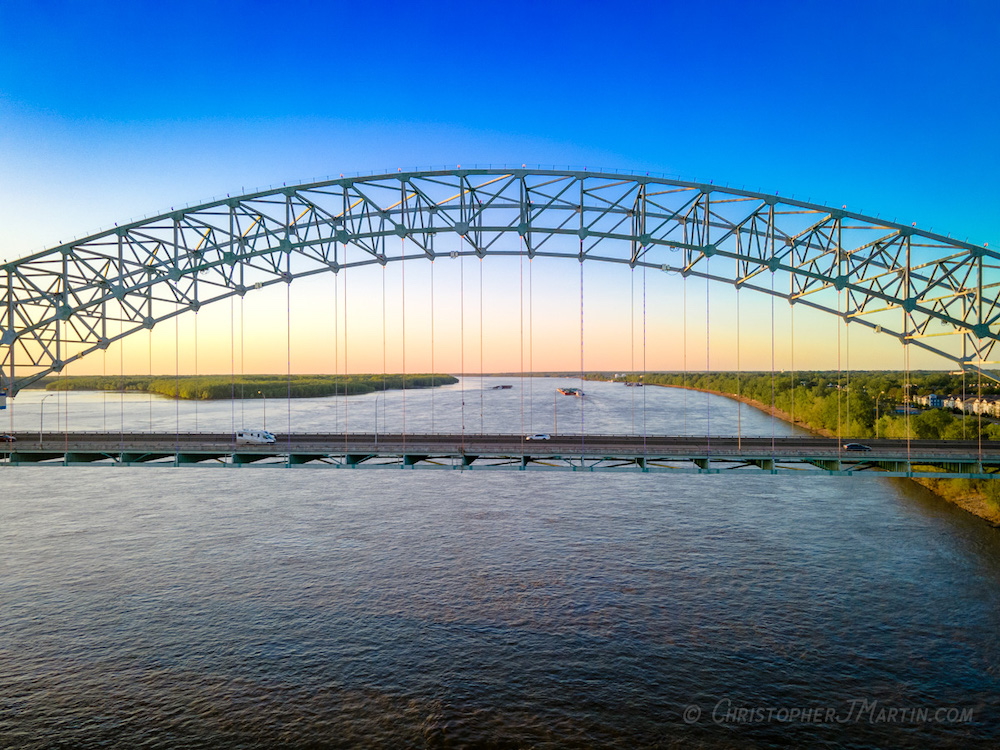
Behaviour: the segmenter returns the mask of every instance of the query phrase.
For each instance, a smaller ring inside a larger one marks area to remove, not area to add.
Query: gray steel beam
[[[433,242],[441,234],[464,237],[468,247],[451,255],[526,255],[636,265],[739,286],[839,316],[992,377],[988,359],[1000,334],[1000,253],[946,236],[842,209],[735,188],[648,176],[584,171],[524,168],[432,170],[346,178],[282,187],[214,201],[127,224],[0,265],[4,277],[0,301],[0,384],[11,396],[30,383],[114,342],[205,305],[272,285],[344,268],[434,257]],[[347,245],[361,251],[347,264],[337,253]],[[406,254],[406,242],[389,242],[402,237],[419,250]],[[789,282],[771,284],[771,275]]]

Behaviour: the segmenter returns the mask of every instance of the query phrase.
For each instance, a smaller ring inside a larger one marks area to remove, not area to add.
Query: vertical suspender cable
[[[56,404],[55,408],[56,414],[56,432],[63,431],[63,412],[64,408],[63,404],[66,392],[64,388],[60,387],[56,394]],[[65,368],[62,368],[57,375],[57,381],[61,383],[65,381]]]
[[[980,337],[977,341],[977,411],[978,421],[977,428],[979,469],[982,473],[982,414],[983,410],[982,395],[982,341]]]
[[[247,425],[246,410],[246,351],[243,320],[246,316],[246,309],[243,304],[243,296],[241,293],[240,298],[240,429],[245,430]],[[235,420],[236,388],[234,384],[233,389],[233,412]],[[233,364],[233,371],[235,374],[236,368]]]
[[[775,433],[776,425],[775,416],[776,404],[775,381],[775,317],[774,294],[774,273],[772,272],[770,281],[771,285],[770,306],[770,330],[771,359],[770,363],[771,371],[771,433],[772,461],[774,461],[776,440]]]
[[[771,270],[770,279],[770,314],[771,336],[771,426],[772,432],[771,439],[772,449],[771,466],[774,467],[776,463],[776,436],[776,408],[775,365],[775,280],[776,268]],[[769,254],[772,261],[776,260],[775,245],[775,211],[774,204],[770,203],[768,208],[767,231],[767,240],[770,246]]]
[[[401,275],[401,330],[402,346],[401,357],[402,379],[402,429],[403,451],[405,456],[406,436],[406,318],[405,273],[405,238],[401,238],[401,257],[400,261]]]
[[[741,386],[741,328],[740,305],[740,285],[736,286],[736,331],[737,337],[736,347],[737,369],[736,377],[737,389],[738,431],[738,450],[742,449],[742,409]]]
[[[796,424],[795,415],[796,380],[795,361],[794,355],[795,351],[794,310],[794,305],[790,301],[790,341],[791,363],[790,361],[792,379],[791,380],[791,421],[794,426]]]
[[[962,374],[961,408],[960,406],[962,424],[963,440],[967,440],[966,427],[966,416],[965,407],[967,396],[966,370],[963,367]],[[967,351],[963,341],[963,362],[967,353]]]
[[[68,457],[68,412],[69,390],[64,388],[63,391],[63,419],[64,445],[64,456]],[[67,364],[60,373],[60,377],[65,383],[65,378],[68,373],[69,367]],[[150,390],[150,398],[152,394]]]
[[[431,433],[435,433],[435,384],[434,382],[435,364],[434,308],[434,259],[432,258],[430,262],[430,344],[431,366],[431,425],[430,429]]]
[[[634,349],[635,343],[634,299],[635,295],[634,281],[634,266],[630,266],[630,369],[629,376],[635,377],[635,353]],[[636,435],[635,424],[635,387],[630,387],[631,415],[631,434]],[[624,382],[628,383],[629,379],[627,375]]]
[[[904,401],[904,419],[906,431],[907,449],[907,471],[913,470],[910,461],[911,455],[910,412],[911,408],[910,387],[909,335],[908,337],[909,317],[907,312],[904,308],[902,312],[903,320],[903,336],[905,372]],[[907,242],[906,251],[905,284],[905,292],[908,298],[911,294],[910,279],[910,252],[911,246]]]
[[[120,310],[119,315],[123,316],[119,320],[119,383],[120,405],[120,447],[121,453],[124,453],[124,392],[125,388],[124,379],[124,340],[123,336],[124,326],[124,310]]]
[[[339,410],[338,389],[339,367],[339,318],[338,283],[336,272],[333,277],[333,304],[334,352],[334,366],[333,370],[334,378],[334,406],[335,410],[334,419],[334,433],[339,429]]]
[[[291,266],[291,252],[289,251],[286,256],[286,368],[286,401],[287,423],[287,443],[288,453],[286,466],[292,466],[292,444],[291,373],[291,305],[290,286],[292,281]],[[291,207],[289,198],[286,202],[286,228],[291,222]]]
[[[905,371],[904,386],[904,422],[906,434],[907,447],[908,469],[911,468],[909,464],[910,454],[911,429],[910,418],[910,372],[908,338],[907,332],[908,326],[906,319],[906,313],[904,310],[904,367]]]
[[[235,358],[235,330],[234,322],[235,306],[233,298],[230,296],[230,333],[231,367],[231,433],[233,441],[235,442]]]
[[[533,381],[534,377],[533,358],[533,259],[529,257],[528,265],[529,271],[529,432],[533,432]]]
[[[382,426],[383,434],[385,431],[385,418],[387,394],[387,390],[386,329],[386,266],[383,261],[382,268],[381,302],[382,318],[382,343],[383,377],[382,400],[383,409],[382,414]],[[378,414],[376,405],[376,434],[378,431]]]
[[[57,387],[55,395],[56,399],[55,406],[55,433],[62,432],[62,401],[65,390],[61,387]],[[63,383],[65,376],[64,369],[56,375],[57,383]],[[57,350],[59,343],[57,339]]]
[[[850,319],[849,315],[850,299],[850,293],[846,294],[848,310],[845,310],[844,328],[845,334],[845,354],[846,376],[846,437],[851,438],[851,391],[850,378],[851,374],[850,357]]]
[[[194,369],[195,381],[196,385],[199,374],[199,361],[198,338],[198,323],[199,311],[195,309],[194,314]],[[198,402],[199,400],[197,392],[194,399],[194,431],[198,432],[198,421],[199,413]]]
[[[584,262],[583,237],[579,241],[580,285],[580,386],[579,390],[581,438],[581,467],[585,465],[585,394],[583,390],[584,376],[584,355],[585,351],[584,330],[585,317],[584,296]],[[581,181],[580,213],[581,225],[584,221],[584,197],[583,182]]]
[[[483,317],[483,257],[479,256],[479,320],[480,378],[480,433],[485,434],[484,423],[484,343],[483,334],[484,330]]]
[[[240,397],[241,429],[246,429],[245,414],[245,379],[245,308],[243,296],[241,294],[240,299],[240,364]]]
[[[837,369],[838,374],[837,383],[837,409],[838,419],[837,428],[838,454],[841,450],[842,446],[841,405],[842,375],[842,366],[841,362],[842,352],[841,337],[842,321],[842,302],[841,291],[838,290],[838,315],[836,323],[837,327],[837,350],[838,348]]]
[[[147,385],[149,418],[149,431],[151,434],[153,430],[152,421],[153,402],[152,381],[152,330],[150,327],[148,334],[148,356],[149,378],[149,385]]]
[[[975,422],[979,464],[977,468],[982,472],[982,429],[981,376],[983,361],[982,339],[977,335],[975,350],[977,398],[973,405],[974,411],[977,417]],[[975,299],[975,319],[981,324],[983,320],[982,297],[982,262],[980,259],[978,268],[977,291]],[[969,400],[965,392],[965,366],[968,362],[967,357],[963,356],[963,388],[961,409],[964,435]],[[968,334],[962,336],[963,346],[963,354],[967,356]],[[965,319],[968,319],[967,303],[963,300],[963,311]],[[909,270],[910,260],[908,252],[907,257],[907,270]],[[907,416],[909,413],[909,399],[907,399]],[[906,316],[904,311],[904,327]],[[906,292],[909,296],[909,286]],[[905,392],[910,393],[908,387]]]
[[[107,371],[107,366],[106,362],[107,358],[107,350],[105,347],[102,351],[102,385],[103,407],[103,431],[107,434],[107,385],[106,381]],[[13,423],[13,410],[11,410],[11,430]]]
[[[520,433],[523,460],[525,430],[524,419],[524,350],[524,321],[523,246],[523,237],[519,237],[519,359]]]
[[[711,392],[710,337],[710,256],[705,253],[706,309],[706,380],[705,384],[706,392],[706,452],[710,454],[711,450]],[[703,226],[703,241],[707,247],[710,243],[711,215],[709,194],[705,193],[704,198],[704,206],[702,210]]]
[[[66,389],[65,393],[64,410],[64,425],[65,447],[66,454],[68,454],[69,411],[70,390]],[[67,364],[65,370],[67,377],[70,375],[70,370],[71,364]]]
[[[977,432],[978,442],[978,466],[979,472],[983,472],[982,463],[982,376],[983,356],[982,337],[977,333],[977,345],[976,350],[977,358],[977,376],[978,426]],[[983,271],[983,262],[981,254],[977,262],[977,273],[978,277],[976,303],[977,309],[977,319],[981,325],[983,319],[982,289]]]
[[[288,465],[291,466],[291,450],[292,432],[291,409],[291,313],[290,290],[291,279],[290,264],[290,254],[288,260],[289,266],[287,270],[289,276],[286,282],[286,350],[287,364],[286,377],[287,388],[286,392],[287,422]]]
[[[646,351],[647,347],[646,336],[647,336],[646,287],[646,266],[644,262],[642,269],[642,365],[643,369],[642,376],[642,417],[643,439],[643,451],[644,465],[647,451],[647,432],[646,409],[646,391],[647,385],[646,381],[647,369]]]
[[[462,452],[464,457],[465,445],[465,406],[464,391],[465,377],[464,354],[464,262],[465,240],[464,235],[461,236],[459,259],[460,263],[460,368],[461,372],[460,385],[461,411],[461,438]]]
[[[742,410],[741,387],[741,336],[740,293],[741,289],[740,276],[740,264],[737,260],[736,269],[736,273],[737,281],[735,286],[736,294],[736,324],[737,342],[736,346],[737,366],[736,383],[737,381],[737,406],[738,428],[737,432],[738,444],[738,450],[742,449]],[[742,256],[742,236],[740,232],[736,232],[737,250],[737,254]]]
[[[683,251],[685,261],[685,265],[682,283],[682,350],[683,364],[682,377],[683,399],[683,431],[685,436],[688,435],[687,423],[688,409],[687,372],[687,312],[686,295],[688,260],[688,249]]]
[[[837,388],[837,398],[838,418],[837,435],[838,459],[843,446],[842,439],[841,412],[841,401],[842,377],[841,358],[842,352],[841,343],[842,311],[843,307],[841,291],[839,288],[837,292],[838,302],[837,336],[838,371]],[[842,267],[843,246],[842,241],[842,220],[836,220],[837,240],[836,251],[837,273],[841,275]]]
[[[790,359],[791,381],[791,393],[790,416],[792,425],[796,425],[795,418],[795,402],[796,392],[795,355],[794,311],[794,291],[795,277],[794,272],[789,272],[790,334]],[[789,261],[791,266],[795,268],[795,244],[793,243],[790,247]]]
[[[706,446],[709,453],[711,449],[711,430],[710,425],[711,411],[710,407],[711,401],[711,375],[710,352],[710,280],[709,278],[710,258],[706,256],[705,260],[706,282]]]
[[[349,337],[348,314],[349,307],[348,280],[349,265],[348,260],[348,246],[345,244],[343,248],[343,282],[344,290],[343,294],[344,302],[344,373],[345,379],[344,402],[344,428],[345,462],[347,457],[348,445],[348,411],[349,407],[348,390],[349,374],[348,357],[349,351],[348,347]]]
[[[976,370],[976,410],[978,418],[978,423],[976,426],[976,436],[979,441],[979,468],[982,472],[983,454],[983,339],[978,339],[976,343],[976,359],[978,363]]]
[[[179,371],[179,314],[175,314],[175,426],[176,452],[179,453],[179,417],[181,393],[180,394]],[[175,305],[175,307],[179,310],[179,305]]]
[[[581,467],[584,463],[585,438],[583,381],[584,383],[584,266],[582,258],[582,239],[580,242],[581,251],[580,268],[580,392],[580,415],[581,437]]]
[[[14,404],[12,398],[8,410],[8,432],[12,434],[14,433]],[[105,415],[106,413],[106,389],[105,391]],[[107,432],[106,425],[106,416],[105,419],[105,432]],[[8,452],[7,460],[8,458],[8,466],[10,457]]]

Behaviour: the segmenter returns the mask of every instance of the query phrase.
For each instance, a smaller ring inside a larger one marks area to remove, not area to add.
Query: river
[[[2,468],[0,472],[0,747],[622,747],[996,747],[1000,735],[1000,531],[909,483],[875,478],[779,477],[746,472],[706,476],[185,468]],[[584,400],[555,395],[555,386],[582,386],[577,379],[466,378],[459,386],[406,393],[406,430],[552,431],[602,433],[711,434],[793,435],[793,428],[724,398],[673,389],[586,382]],[[1,419],[8,430],[34,430],[44,409],[45,429],[212,430],[264,426],[273,431],[365,430],[402,430],[403,393],[324,399],[181,403],[135,394],[72,393],[39,403],[44,393],[25,391]]]

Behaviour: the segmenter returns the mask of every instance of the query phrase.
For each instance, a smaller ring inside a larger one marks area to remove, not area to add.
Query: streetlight
[[[263,429],[266,433],[266,396],[258,389],[257,394],[262,396],[263,400]]]
[[[378,445],[378,401],[379,397],[384,394],[376,394],[374,408],[374,430],[375,444]]]
[[[879,415],[879,404],[881,396],[885,394],[884,390],[879,393],[876,399],[876,420],[875,424],[876,432],[876,439],[878,439]]]
[[[557,434],[558,432],[557,407],[558,393],[557,389],[554,393],[554,426],[553,433]]]
[[[41,449],[43,442],[43,424],[44,412],[43,405],[45,400],[57,394],[54,393],[50,393],[42,398],[40,402],[40,416],[39,439],[39,446]]]

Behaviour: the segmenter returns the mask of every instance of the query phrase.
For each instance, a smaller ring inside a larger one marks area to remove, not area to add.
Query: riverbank
[[[819,436],[830,437],[836,437],[835,433],[822,428],[816,428],[798,419],[793,420],[792,415],[783,410],[745,396],[733,394],[690,386],[650,383],[649,386],[673,388],[717,395],[748,405],[768,415]]]
[[[943,479],[913,478],[909,480],[916,483],[943,499],[984,520],[992,526],[1000,528],[1000,487],[991,492],[992,485],[996,480],[985,480],[992,484],[987,485],[981,481],[965,479]],[[654,385],[658,387],[674,388],[716,395],[748,405],[768,415],[819,436],[837,438],[836,433],[820,428],[816,428],[798,419],[793,420],[791,414],[775,407],[747,397],[719,391],[687,386],[649,383],[647,387]]]
[[[206,401],[263,397],[272,398],[311,398],[344,395],[356,395],[388,390],[433,388],[457,383],[458,379],[452,375],[427,373],[423,374],[286,375],[126,376],[50,376],[39,381],[31,387],[51,391],[98,391],[151,393],[171,399]]]

